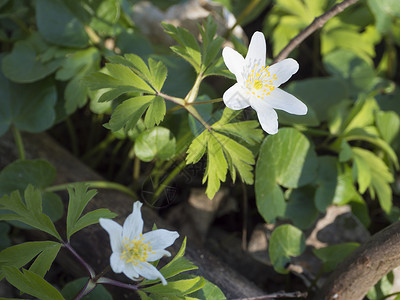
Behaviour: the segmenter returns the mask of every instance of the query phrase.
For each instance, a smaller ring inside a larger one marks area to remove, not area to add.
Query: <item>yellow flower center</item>
[[[274,82],[278,79],[276,74],[271,74],[269,70],[269,66],[264,66],[259,69],[256,63],[248,74],[245,85],[249,93],[250,93],[257,97],[257,98],[264,99],[265,96],[271,95],[271,92],[275,90],[275,86]]]
[[[127,263],[131,263],[136,266],[139,262],[143,262],[147,261],[149,253],[154,253],[151,248],[150,243],[151,242],[145,243],[143,242],[144,238],[143,239],[142,234],[140,234],[139,239],[137,238],[130,240],[127,237],[123,242],[123,250],[120,258],[126,262]]]

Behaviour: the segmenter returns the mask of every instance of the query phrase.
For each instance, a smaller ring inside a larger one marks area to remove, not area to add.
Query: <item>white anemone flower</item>
[[[143,203],[138,201],[133,204],[133,211],[126,219],[122,226],[112,220],[103,218],[99,219],[100,224],[109,234],[112,253],[110,260],[110,264],[112,269],[115,273],[119,273],[123,272],[127,277],[133,280],[138,280],[140,276],[150,280],[159,278],[164,286],[167,282],[161,273],[153,265],[149,263],[157,260],[164,256],[170,256],[170,253],[164,249],[175,243],[174,242],[179,236],[178,232],[159,229],[142,234],[143,228],[143,221],[140,210]]]
[[[280,85],[288,80],[292,75],[298,71],[299,65],[294,59],[288,58],[270,66],[265,66],[266,54],[266,44],[264,36],[261,32],[255,32],[252,36],[246,58],[244,58],[236,51],[229,47],[225,47],[222,53],[224,61],[228,69],[236,76],[237,82],[224,93],[223,100],[226,106],[231,109],[236,110],[244,109],[249,106],[256,110],[259,121],[263,130],[270,134],[274,134],[278,132],[278,117],[275,109],[283,110],[289,113],[299,115],[305,115],[307,112],[307,106],[295,97],[279,88]]]

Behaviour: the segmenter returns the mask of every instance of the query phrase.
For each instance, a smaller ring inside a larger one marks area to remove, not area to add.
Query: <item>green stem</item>
[[[96,153],[103,150],[112,142],[116,139],[114,135],[110,134],[102,141],[102,142],[98,144],[83,155],[81,159],[84,161],[88,160]]]
[[[383,300],[396,295],[400,295],[400,292],[396,292],[386,295],[384,295],[384,296],[378,299],[379,300]]]
[[[79,154],[79,151],[78,140],[74,126],[70,118],[68,117],[66,120],[67,129],[70,136],[71,145],[72,153],[76,156],[80,155]]]
[[[218,98],[214,99],[205,101],[202,101],[191,103],[191,105],[206,104],[220,102],[224,101],[223,100],[223,98]]]
[[[158,187],[154,194],[153,199],[153,203],[157,199],[167,186],[179,173],[186,165],[186,161],[184,159],[167,177]]]
[[[181,106],[185,106],[186,103],[184,99],[176,97],[170,96],[161,92],[157,92],[157,96],[159,96],[165,99],[173,102]]]
[[[14,126],[12,126],[12,130],[14,137],[15,143],[17,147],[19,155],[19,158],[23,160],[27,158],[26,157],[23,142],[20,131]]]
[[[196,80],[192,88],[189,92],[185,98],[185,102],[188,104],[195,102],[196,98],[197,98],[201,82],[202,82],[203,78],[203,74],[200,72],[197,76]]]
[[[84,183],[88,184],[91,188],[110,189],[120,191],[132,197],[133,198],[138,199],[136,193],[125,186],[118,183],[105,181],[85,181]],[[67,184],[62,184],[49,187],[44,189],[44,190],[48,192],[52,192],[66,190],[72,183],[65,183]]]
[[[211,126],[204,120],[195,108],[194,106],[190,105],[188,106],[184,106],[184,108],[198,120],[207,130],[211,130]]]

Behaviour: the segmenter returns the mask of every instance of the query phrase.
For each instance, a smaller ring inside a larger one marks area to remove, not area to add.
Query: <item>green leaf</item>
[[[70,233],[71,235],[80,230],[86,227],[91,225],[96,224],[99,222],[99,218],[113,218],[117,216],[118,215],[112,212],[108,209],[97,209],[87,213],[78,219],[73,228],[72,228]]]
[[[106,64],[106,70],[109,72],[110,76],[118,80],[118,85],[123,86],[130,86],[135,88],[139,92],[144,92],[153,94],[154,90],[141,78],[133,72],[130,68],[123,65],[117,64]]]
[[[87,102],[88,94],[87,86],[82,83],[82,78],[91,72],[98,71],[99,67],[100,59],[101,58],[98,49],[92,47],[78,51],[68,56],[63,62],[61,67],[56,74],[56,79],[61,80],[69,80],[64,91],[65,107],[67,114],[72,114],[78,107],[82,107]]]
[[[15,190],[24,191],[28,184],[31,184],[38,188],[43,189],[53,184],[56,176],[56,170],[50,163],[45,160],[39,159],[34,160],[17,160],[3,168],[0,172],[0,196],[10,193]]]
[[[369,188],[372,192],[376,191],[381,206],[384,211],[389,214],[391,209],[392,203],[392,193],[390,185],[394,180],[393,176],[389,169],[386,165],[380,158],[370,151],[357,147],[353,147],[354,161],[356,168],[354,172],[360,185],[364,188],[367,183],[370,183]],[[367,170],[370,175],[370,178],[365,179],[366,175],[361,172],[366,172]],[[375,194],[373,192],[372,196]],[[361,193],[361,186],[360,191]]]
[[[323,63],[327,71],[331,74],[340,77],[347,81],[351,95],[357,96],[361,92],[368,92],[374,87],[374,80],[376,76],[375,71],[372,66],[352,51],[342,49],[331,52],[323,57]]]
[[[304,187],[291,191],[289,196],[289,200],[286,206],[285,217],[291,220],[295,226],[301,229],[307,229],[311,227],[315,223],[319,216],[319,212],[316,208],[314,202],[314,195],[315,189],[308,187]]]
[[[40,230],[46,232],[61,241],[62,240],[53,223],[49,217],[42,213],[42,196],[39,190],[35,190],[32,185],[28,185],[25,191],[24,196],[25,204],[22,200],[19,191],[11,192],[11,196],[5,195],[0,199],[0,209],[4,209],[12,212],[0,215],[0,220],[15,221],[19,221]]]
[[[135,154],[142,160],[147,162],[154,159],[165,160],[169,160],[175,155],[176,141],[170,130],[166,128],[158,126],[143,132],[137,137],[134,147]]]
[[[69,47],[75,47],[82,48],[88,45],[89,39],[86,33],[84,26],[69,8],[60,0],[38,0],[35,2],[37,25],[40,33],[48,42],[62,46]]]
[[[203,179],[203,185],[208,179],[206,193],[209,198],[212,199],[217,191],[219,190],[221,181],[224,182],[226,178],[226,176],[228,165],[226,160],[220,143],[215,137],[215,136],[210,134],[208,138],[207,149],[207,165],[205,173]]]
[[[75,299],[76,295],[80,292],[85,285],[89,279],[90,278],[80,278],[69,282],[65,285],[61,291],[62,295],[64,296],[66,300],[71,300]],[[111,295],[104,286],[105,285],[98,284],[90,293],[82,298],[84,300],[111,300],[113,299]]]
[[[0,222],[0,251],[10,246],[11,246],[11,240],[9,235],[10,231],[11,228],[9,224],[5,222]]]
[[[35,297],[42,300],[64,300],[63,296],[61,295],[59,291],[38,275],[28,270],[23,269],[23,273],[19,271],[16,267],[7,266],[2,268],[5,275],[7,281],[18,289],[23,293],[26,293]]]
[[[215,37],[217,30],[217,25],[210,16],[199,29],[202,39],[202,64],[204,68],[208,68],[218,54],[224,41],[224,39],[220,37]]]
[[[156,91],[161,91],[162,88],[167,77],[167,69],[165,65],[160,61],[157,62],[150,58],[148,61],[151,76],[152,80],[152,84]]]
[[[248,184],[253,184],[253,172],[252,174],[253,166],[255,162],[253,153],[248,149],[232,139],[229,138],[224,135],[214,132],[213,135],[219,142],[227,159],[229,168],[233,182],[236,178],[236,170],[238,171],[243,181]]]
[[[378,30],[382,33],[386,33],[390,32],[391,24],[395,18],[400,18],[400,6],[398,1],[394,0],[368,0],[367,2],[369,7],[374,15],[376,20],[376,26]]]
[[[45,249],[40,253],[31,266],[30,265],[29,271],[33,272],[38,275],[42,277],[44,277],[46,273],[47,273],[56,257],[62,245],[58,243],[59,244],[52,246],[54,247],[49,247]]]
[[[194,293],[189,295],[189,296],[193,297],[197,299],[206,300],[211,300],[209,299],[216,300],[223,300],[227,299],[219,287],[209,281],[205,280],[205,285],[199,290]]]
[[[286,208],[286,204],[282,190],[277,184],[269,184],[273,182],[272,180],[266,180],[266,178],[259,177],[256,169],[256,178],[255,182],[256,194],[256,201],[257,209],[266,222],[270,223],[274,223],[277,217],[284,216]],[[265,183],[268,182],[268,184]]]
[[[381,278],[378,283],[375,284],[368,292],[366,296],[369,300],[378,300],[387,298],[387,297],[391,292],[393,288],[394,284],[394,278],[393,271],[390,271],[390,272]],[[399,296],[398,294],[394,300],[399,300]]]
[[[186,164],[194,164],[198,162],[205,153],[207,147],[209,136],[208,132],[204,130],[204,132],[194,139],[190,145],[187,151]]]
[[[116,107],[114,111],[108,124],[112,131],[117,131],[121,129],[121,128],[125,128],[125,130],[129,130],[134,128],[139,119],[143,114],[147,108],[156,97],[152,95],[148,95],[146,96],[142,96],[131,98],[126,100]]]
[[[257,121],[241,121],[243,122],[232,123],[226,124],[222,126],[213,126],[214,129],[220,132],[234,136],[243,139],[247,144],[251,145],[255,145],[259,143],[263,140],[264,136],[263,134],[263,130],[258,128],[260,123]]]
[[[0,71],[0,135],[3,135],[9,128],[12,125],[20,130],[35,133],[44,131],[50,128],[53,124],[55,120],[55,107],[57,96],[56,90],[51,79],[47,79],[31,84],[20,84],[14,83],[6,79]]]
[[[76,230],[74,231],[76,224],[84,209],[87,205],[90,200],[97,194],[97,190],[92,190],[88,191],[88,185],[83,183],[79,183],[68,187],[69,199],[68,206],[68,210],[66,223],[67,229],[67,239],[69,240],[71,236]]]
[[[297,119],[291,118],[289,120],[296,120],[296,123],[304,124],[304,121],[311,125],[317,124],[328,120],[329,113],[333,108],[336,105],[341,101],[349,96],[349,92],[347,84],[343,79],[332,77],[325,77],[321,78],[313,78],[291,82],[284,90],[300,99],[307,105],[308,109],[313,111],[317,120],[303,120],[304,116],[299,117],[293,116]],[[284,113],[284,121],[280,116],[279,120],[281,123],[288,119],[289,114]],[[321,105],[321,95],[324,95],[323,105]]]
[[[148,108],[144,121],[147,128],[155,127],[153,126],[155,125],[159,125],[159,124],[164,118],[166,111],[166,105],[164,99],[158,96],[156,96]]]
[[[285,274],[289,272],[286,268],[286,266],[290,261],[290,256],[297,256],[301,255],[304,251],[306,246],[305,243],[305,238],[303,232],[297,228],[291,225],[281,225],[272,232],[271,237],[269,243],[269,254],[270,258],[275,270],[280,273]]]
[[[313,146],[305,136],[297,130],[293,128],[281,128],[277,134],[266,138],[261,146],[258,161],[261,165],[256,168],[262,168],[264,172],[260,170],[257,176],[265,177],[265,172],[273,174],[268,178],[275,178],[276,183],[288,188],[295,188],[303,186],[310,183],[315,179],[317,170],[317,163],[316,154]]]
[[[172,24],[162,23],[163,26],[167,34],[168,34],[179,43],[180,46],[172,46],[171,48],[175,53],[179,55],[191,64],[198,73],[200,71],[201,59],[201,54],[199,45],[195,37],[186,29],[173,26]]]
[[[44,61],[40,58],[49,46],[38,33],[30,35],[26,40],[20,40],[15,43],[12,51],[2,59],[2,73],[9,79],[16,83],[31,83],[43,79],[54,72],[61,64],[63,60],[61,59],[56,59],[48,61]],[[30,96],[35,95],[34,93],[29,93]],[[23,94],[23,90],[19,92]]]
[[[329,246],[322,248],[312,250],[315,255],[323,262],[323,272],[329,272],[333,271],[340,262],[341,262],[356,249],[360,245],[357,243],[343,243],[340,244]]]
[[[50,241],[38,241],[36,242],[27,242],[12,246],[5,249],[0,252],[0,270],[6,266],[13,266],[17,268],[21,268],[27,264],[39,254],[42,253],[55,253],[54,258],[61,246],[61,244],[56,242]],[[46,272],[47,266],[51,265],[52,261],[52,257],[47,258],[43,257],[38,261],[45,263],[45,266],[38,266],[32,267],[41,273],[39,275],[43,274],[42,278]],[[4,274],[0,273],[0,278],[2,278]]]
[[[383,112],[385,111],[379,111],[376,115],[376,124],[380,134],[385,141],[389,144],[390,144],[394,141],[395,137],[399,134],[400,130],[400,118],[398,114],[393,111]]]
[[[205,279],[201,277],[196,277],[192,279],[181,280],[175,281],[171,281],[166,285],[159,284],[141,289],[143,291],[154,294],[162,296],[170,296],[181,297],[192,293],[202,288],[205,284]]]

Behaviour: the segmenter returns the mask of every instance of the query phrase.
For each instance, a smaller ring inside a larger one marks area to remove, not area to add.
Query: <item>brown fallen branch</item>
[[[269,299],[288,298],[306,298],[308,294],[305,292],[295,291],[297,292],[279,292],[271,294],[260,296],[248,298],[234,299],[235,300],[265,300]]]
[[[327,21],[348,7],[354,4],[360,0],[344,0],[344,1],[335,5],[329,10],[325,13],[318,17],[314,19],[314,21],[302,31],[287,44],[284,49],[282,49],[280,53],[274,58],[273,63],[279,62],[285,58],[298,46],[309,36],[318,29],[322,27]]]
[[[358,248],[348,257],[341,263],[325,282],[320,292],[313,298],[316,300],[326,299],[327,300],[361,300],[366,295],[370,288],[374,286],[382,277],[395,268],[400,265],[400,222],[397,222],[384,229],[373,236],[365,243]]]

